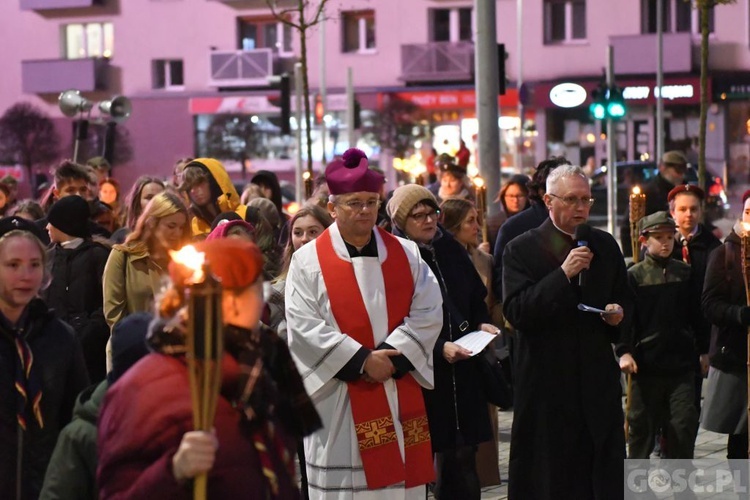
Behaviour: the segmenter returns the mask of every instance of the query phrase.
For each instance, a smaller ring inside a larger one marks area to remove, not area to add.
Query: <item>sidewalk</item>
[[[502,485],[483,489],[481,499],[503,500],[507,499],[507,490],[508,468],[510,441],[510,435],[513,417],[513,411],[499,411],[499,464],[501,480],[505,482]],[[722,459],[726,458],[726,448],[727,436],[699,429],[694,454],[695,458],[715,458]]]

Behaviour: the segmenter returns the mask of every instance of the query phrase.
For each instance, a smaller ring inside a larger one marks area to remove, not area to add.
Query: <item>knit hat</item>
[[[146,342],[146,336],[153,317],[149,312],[137,312],[127,316],[115,324],[112,336],[112,371],[106,376],[111,385],[122,376],[127,370],[148,353]]]
[[[263,255],[255,243],[233,238],[219,238],[210,240],[206,240],[195,245],[196,251],[203,253],[212,273],[221,281],[223,287],[229,289],[242,289],[254,283],[261,274],[263,266]],[[192,273],[184,266],[172,261],[169,266],[170,276],[174,284],[181,286]]]
[[[683,193],[691,193],[698,197],[702,201],[705,197],[705,192],[699,187],[695,185],[683,184],[675,187],[669,192],[667,198],[668,202],[670,202],[674,199],[676,195]]]
[[[226,238],[230,230],[235,227],[240,227],[246,230],[249,236],[254,235],[255,229],[253,225],[243,220],[229,220],[225,219],[220,221],[207,237],[205,241],[224,238]]]
[[[379,193],[385,181],[383,175],[369,169],[368,159],[364,152],[356,148],[350,148],[343,154],[341,158],[333,161],[326,167],[325,176],[331,194],[336,195],[361,192]]]
[[[89,225],[90,211],[88,202],[80,196],[74,195],[63,197],[54,203],[49,210],[47,218],[49,223],[57,229],[70,236],[83,238],[87,238],[91,236]]]
[[[662,157],[662,164],[668,165],[684,169],[687,167],[687,159],[685,155],[681,151],[673,150],[664,153]]]
[[[281,218],[277,208],[271,199],[264,198],[254,198],[247,203],[247,207],[254,207],[259,210],[260,214],[266,218],[273,228],[277,228],[281,227]]]
[[[644,235],[654,232],[674,232],[676,227],[675,221],[672,219],[666,211],[659,211],[642,218],[639,222],[639,234]]]
[[[396,189],[393,193],[391,198],[388,202],[386,208],[387,213],[398,228],[403,229],[407,218],[412,209],[419,203],[424,203],[439,211],[439,207],[437,201],[432,193],[424,187],[416,184],[407,184]]]

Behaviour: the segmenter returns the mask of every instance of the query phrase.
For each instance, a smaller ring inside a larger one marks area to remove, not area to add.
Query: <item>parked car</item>
[[[632,161],[616,163],[618,184],[617,198],[618,225],[622,222],[629,207],[629,197],[634,186],[642,186],[658,175],[657,165],[653,162]],[[727,194],[721,178],[708,170],[703,188],[707,194],[705,206],[705,219],[710,222],[724,217],[729,208]],[[590,179],[592,194],[595,202],[591,209],[590,216],[593,222],[600,222],[607,219],[607,188],[606,183],[607,167],[605,166],[596,171]],[[689,184],[698,184],[698,177],[696,169],[689,167],[686,173],[685,182]]]

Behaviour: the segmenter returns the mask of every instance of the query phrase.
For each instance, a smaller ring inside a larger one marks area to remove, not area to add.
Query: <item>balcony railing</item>
[[[90,7],[94,5],[101,4],[101,0],[20,0],[20,6],[21,10],[53,10]]]
[[[610,41],[614,51],[614,66],[617,74],[654,74],[657,69],[657,34],[652,34],[611,36]],[[663,67],[665,73],[689,73],[693,69],[692,46],[692,35],[688,33],[663,33]]]
[[[218,87],[240,87],[268,85],[268,77],[273,76],[274,55],[272,49],[256,49],[252,50],[214,51],[210,54],[211,74],[210,86]]]
[[[457,81],[467,81],[472,79],[474,74],[474,45],[469,42],[432,42],[424,44],[406,44],[401,46],[401,79],[407,82]]]
[[[87,58],[85,59],[72,59],[32,60],[22,61],[22,88],[24,93],[56,93],[71,89],[79,90],[84,92],[99,90],[106,90],[108,83],[109,60],[104,58]]]

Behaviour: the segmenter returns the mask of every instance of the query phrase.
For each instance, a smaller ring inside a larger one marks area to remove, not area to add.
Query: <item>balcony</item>
[[[101,4],[102,0],[20,0],[20,6],[21,10],[55,10],[77,8],[85,8]]]
[[[212,51],[210,55],[211,77],[209,85],[216,87],[245,87],[268,86],[268,78],[274,74],[274,54],[272,49],[255,49],[253,50]]]
[[[86,59],[68,59],[34,60],[22,61],[22,89],[24,93],[56,93],[71,89],[76,89],[84,92],[107,89],[108,79],[109,60],[104,58],[90,58]]]
[[[467,42],[433,42],[424,44],[406,44],[401,46],[401,75],[400,79],[408,83],[444,81],[469,81],[473,79],[474,73],[474,44]]]
[[[636,74],[654,74],[657,69],[657,34],[642,34],[638,35],[610,36],[610,43],[614,49],[614,63],[615,73],[619,75]],[[689,73],[693,69],[692,46],[692,35],[688,33],[663,33],[663,63],[664,73]]]

